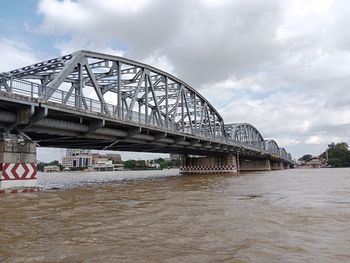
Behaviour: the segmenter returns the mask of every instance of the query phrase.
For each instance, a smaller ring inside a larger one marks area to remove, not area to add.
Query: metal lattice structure
[[[11,71],[5,75],[7,79],[18,79],[31,81],[36,80],[49,89],[38,88],[38,96],[46,100],[59,101],[64,105],[73,105],[78,108],[95,111],[97,110],[108,116],[133,119],[146,124],[151,124],[180,132],[211,138],[222,138],[224,126],[222,117],[208,101],[186,83],[167,73],[145,64],[119,57],[87,51],[79,51],[72,54],[53,59]],[[61,90],[65,91],[62,98]]]
[[[280,150],[278,144],[273,140],[266,140],[265,143],[265,148],[268,152],[277,156],[279,156],[280,152]]]
[[[132,150],[126,146],[135,143],[135,147],[142,147],[146,151],[154,150],[175,152],[174,146],[181,152],[185,151],[190,152],[196,150],[200,153],[205,151],[240,152],[250,155],[275,155],[291,162],[291,156],[273,140],[265,141],[259,131],[253,126],[247,123],[241,123],[224,125],[223,119],[217,111],[200,93],[184,82],[170,74],[146,64],[120,57],[83,50],[70,54],[0,74],[0,99],[10,102],[7,107],[0,108],[0,127],[3,131],[27,132],[41,139],[44,145],[61,146],[66,142],[74,143],[74,139],[80,136],[80,140],[91,146],[92,140],[96,140],[95,149],[117,149]],[[13,104],[22,102],[32,107],[24,110]],[[13,95],[20,96],[11,100],[4,99]],[[102,145],[104,140],[111,140],[111,144]],[[45,135],[56,134],[57,140]],[[10,111],[17,110],[16,114]],[[72,119],[67,121],[67,116]],[[64,132],[58,133],[57,129]]]
[[[288,154],[286,150],[284,148],[280,148],[279,155],[280,156],[283,158],[287,159],[288,158]]]
[[[264,140],[262,136],[258,130],[252,125],[248,123],[235,123],[233,124],[226,124],[225,127],[225,131],[228,137],[232,140],[241,142],[248,146],[263,150],[265,150]]]

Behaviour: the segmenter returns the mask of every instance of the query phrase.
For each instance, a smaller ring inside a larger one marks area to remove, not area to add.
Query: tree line
[[[332,166],[333,167],[350,167],[350,153],[348,144],[344,142],[340,143],[332,143],[328,145],[328,149],[319,156],[322,158],[327,159],[327,153],[328,155],[328,165]]]
[[[328,160],[327,164],[332,167],[350,167],[350,155],[349,146],[346,142],[337,143],[337,144],[333,143],[329,144],[328,147],[319,157]],[[297,160],[307,162],[309,161],[314,157],[310,154],[306,154]]]

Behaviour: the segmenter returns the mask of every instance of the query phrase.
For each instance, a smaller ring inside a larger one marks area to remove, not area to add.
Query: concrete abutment
[[[30,192],[40,190],[37,186],[37,177],[36,154],[36,145],[31,141],[23,139],[16,135],[4,135],[0,137],[0,193],[9,192],[15,193],[18,192]]]

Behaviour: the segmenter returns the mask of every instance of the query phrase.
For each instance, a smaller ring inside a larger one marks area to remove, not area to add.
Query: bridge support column
[[[285,169],[290,169],[291,168],[289,164],[287,163],[283,163],[284,170]]]
[[[9,135],[0,137],[0,193],[11,192],[11,193],[24,192],[31,192],[41,190],[37,187],[36,146],[32,141],[24,140],[15,135]]]
[[[284,168],[283,162],[277,161],[271,161],[271,170],[283,170]]]
[[[271,170],[270,160],[244,160],[244,159],[240,161],[240,171],[266,171]]]
[[[217,155],[207,156],[181,156],[181,160],[180,173],[185,174],[213,173],[236,173],[237,171],[236,157],[231,154],[226,154],[222,155],[215,156]]]

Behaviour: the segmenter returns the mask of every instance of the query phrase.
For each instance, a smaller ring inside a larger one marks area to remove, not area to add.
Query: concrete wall
[[[10,140],[0,139],[0,162],[3,163],[36,163],[36,145],[33,143],[29,141],[18,140],[16,136],[13,136]]]
[[[14,135],[7,139],[1,138],[0,139],[0,189],[18,188],[33,187],[37,187],[37,180],[36,176],[37,172],[36,163],[36,146],[33,142],[20,139]]]

